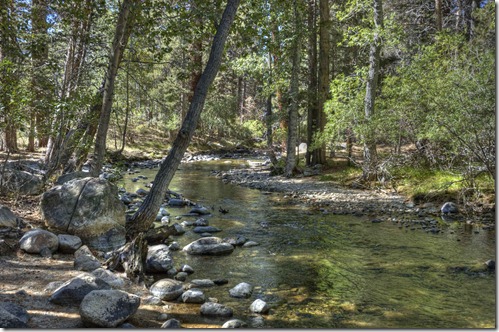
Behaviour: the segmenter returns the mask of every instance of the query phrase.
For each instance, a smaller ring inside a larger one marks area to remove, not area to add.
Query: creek
[[[196,272],[187,279],[229,279],[229,284],[203,289],[205,294],[234,309],[234,317],[243,320],[252,328],[494,328],[496,324],[496,286],[495,273],[482,268],[486,260],[495,259],[495,230],[485,230],[459,222],[453,223],[437,234],[428,233],[420,229],[410,230],[390,222],[372,223],[368,217],[326,214],[303,206],[292,204],[281,193],[269,193],[225,183],[209,173],[213,170],[226,170],[244,165],[243,161],[222,160],[181,164],[169,188],[190,200],[213,210],[212,216],[208,217],[209,224],[223,230],[213,235],[221,238],[240,236],[258,242],[258,246],[246,248],[237,247],[230,256],[191,256],[182,251],[174,252],[175,265],[189,264]],[[219,327],[229,319],[201,317],[197,304],[178,304],[172,307],[171,316],[179,319],[185,327]],[[122,185],[131,193],[153,180],[158,168],[139,170],[148,180],[130,181],[135,175],[125,174]],[[246,282],[254,286],[253,295],[246,300],[229,297],[228,290],[241,282]],[[269,315],[257,315],[249,312],[248,307],[257,298],[266,301],[272,308]],[[180,208],[169,207],[171,223],[197,219],[192,217],[174,218],[189,212],[190,207]],[[187,226],[185,235],[173,237],[182,247],[200,237]],[[229,210],[227,214],[218,213],[219,206]]]

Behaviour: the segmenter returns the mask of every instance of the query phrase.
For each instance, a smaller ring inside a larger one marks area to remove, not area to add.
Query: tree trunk
[[[285,177],[292,177],[296,166],[296,150],[298,135],[297,131],[298,121],[298,103],[299,83],[298,78],[299,74],[301,38],[298,10],[296,0],[294,2],[295,27],[292,56],[292,70],[290,82],[290,103],[288,113],[288,128],[287,151],[285,173]]]
[[[326,121],[324,110],[324,102],[328,99],[329,91],[329,75],[330,71],[329,69],[330,61],[329,57],[330,45],[329,31],[330,25],[329,0],[320,0],[320,21],[319,32],[320,36],[319,53],[318,91],[318,115],[316,120],[318,125],[318,133],[322,133],[325,127]],[[312,165],[321,164],[325,164],[326,160],[326,147],[323,142],[320,147],[314,150],[312,156]]]
[[[272,95],[267,96],[266,105],[265,117],[266,123],[266,130],[267,148],[271,149],[273,144],[273,139],[272,134],[273,136],[272,123],[273,123],[272,118]]]
[[[94,12],[94,5],[93,0],[86,0],[82,5],[81,10],[83,14],[79,17],[75,17],[72,23],[72,30],[66,54],[65,68],[63,80],[58,96],[61,103],[65,102],[71,98],[79,86],[81,74],[86,58]],[[85,131],[89,119],[92,115],[88,114],[80,120],[75,130],[69,129],[69,122],[63,109],[56,111],[55,119],[51,121],[52,131],[58,133],[55,137],[51,133],[48,137],[45,161],[47,168],[46,178],[62,167],[65,167],[81,137]],[[92,107],[88,112],[92,113]],[[68,131],[71,135],[67,135]]]
[[[127,62],[126,84],[126,104],[125,119],[124,126],[122,134],[122,142],[121,147],[118,154],[122,154],[124,150],[126,142],[126,136],[128,127],[129,115],[130,111],[129,98],[129,70],[130,72],[129,63],[131,62]]]
[[[436,30],[438,31],[442,31],[443,26],[442,19],[442,0],[435,0],[435,8],[436,26]]]
[[[124,0],[121,5],[117,23],[113,42],[104,86],[102,107],[95,141],[94,154],[94,165],[91,171],[91,176],[98,176],[102,167],[105,158],[106,146],[106,142],[114,93],[114,85],[118,69],[122,59],[124,50],[127,45],[128,41],[141,1],[137,0]]]
[[[374,33],[373,40],[370,47],[369,62],[369,68],[366,86],[366,93],[364,103],[365,120],[368,127],[364,139],[364,158],[363,175],[364,179],[369,180],[376,178],[377,158],[376,143],[374,135],[374,129],[370,127],[370,123],[374,114],[375,108],[375,101],[377,84],[379,73],[380,61],[381,39],[380,33],[383,28],[383,21],[382,0],[373,0],[374,10],[374,24],[375,28]]]
[[[33,42],[31,50],[32,57],[33,71],[31,82],[33,94],[33,98],[31,102],[31,118],[28,151],[34,151],[35,147],[35,135],[38,137],[38,147],[45,147],[47,142],[50,128],[50,109],[48,105],[53,94],[53,90],[46,74],[45,69],[48,64],[49,45],[47,32],[48,26],[46,19],[48,12],[48,7],[47,0],[32,0],[32,28]]]
[[[311,165],[312,161],[312,152],[313,136],[318,127],[317,121],[318,117],[317,100],[317,40],[316,17],[316,0],[308,0],[308,19],[307,21],[309,34],[308,43],[308,57],[309,71],[308,94],[307,126],[307,142],[306,165]]]
[[[16,118],[10,100],[15,91],[18,87],[19,79],[15,72],[20,55],[16,37],[17,31],[16,25],[13,18],[9,13],[13,13],[15,4],[12,0],[6,1],[0,1],[0,62],[6,61],[5,66],[2,66],[0,74],[0,109],[2,109],[1,118],[4,124],[3,135],[3,148],[8,152],[18,152],[17,137],[17,125],[14,119]]]
[[[230,28],[235,17],[240,0],[228,0],[226,7],[214,38],[208,62],[195,89],[194,95],[187,114],[183,121],[182,126],[173,144],[169,154],[162,163],[160,168],[154,180],[154,184],[140,208],[130,219],[127,223],[127,237],[134,238],[136,234],[146,231],[150,228],[164,199],[170,183],[192,138],[205,103],[206,96],[209,88],[215,78],[221,63],[224,47]]]

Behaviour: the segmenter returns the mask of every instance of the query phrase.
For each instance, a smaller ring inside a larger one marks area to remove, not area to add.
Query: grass
[[[470,188],[469,183],[462,175],[448,171],[436,169],[431,169],[408,167],[402,167],[393,171],[392,186],[399,192],[411,198],[416,202],[436,201],[441,201],[450,200],[459,201],[464,193],[471,194],[477,194],[483,197],[484,193],[491,194],[495,193],[493,181],[485,176],[480,176],[475,183],[475,188]]]

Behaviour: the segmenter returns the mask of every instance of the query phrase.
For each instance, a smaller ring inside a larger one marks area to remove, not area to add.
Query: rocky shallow
[[[380,189],[372,190],[344,187],[331,182],[319,181],[317,177],[307,176],[288,178],[281,176],[272,176],[268,161],[257,164],[252,163],[252,167],[226,171],[214,172],[213,175],[218,177],[225,182],[260,190],[264,193],[277,192],[284,193],[290,204],[296,204],[308,206],[325,214],[351,214],[357,216],[366,216],[373,222],[391,221],[405,227],[417,227],[433,233],[440,231],[440,227],[444,227],[446,222],[460,221],[472,225],[478,225],[484,229],[495,229],[495,217],[492,211],[481,215],[468,216],[461,213],[458,207],[450,213],[441,204],[429,202],[418,204],[392,190]]]

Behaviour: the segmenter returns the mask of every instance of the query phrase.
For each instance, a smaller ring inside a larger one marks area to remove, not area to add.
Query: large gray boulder
[[[69,280],[56,289],[49,298],[49,301],[55,304],[78,306],[87,294],[95,290],[102,290],[111,289],[111,285],[89,273],[83,273]]]
[[[125,242],[125,206],[119,199],[117,187],[106,180],[87,177],[80,179],[75,179],[54,187],[43,194],[41,204],[42,216],[48,226],[62,232],[80,237],[83,243],[94,249],[102,251],[110,251],[121,247]]]
[[[233,252],[234,248],[231,244],[223,242],[222,238],[214,237],[205,237],[197,240],[185,246],[182,250],[189,254],[194,255],[225,255],[229,254]]]
[[[39,254],[45,249],[49,249],[52,253],[58,250],[59,242],[58,236],[48,231],[41,229],[35,229],[27,232],[23,235],[19,242],[21,249],[28,253]]]
[[[95,290],[86,295],[82,301],[80,307],[80,316],[85,326],[90,327],[99,327],[114,328],[122,323],[136,312],[140,305],[140,297],[120,290]]]

